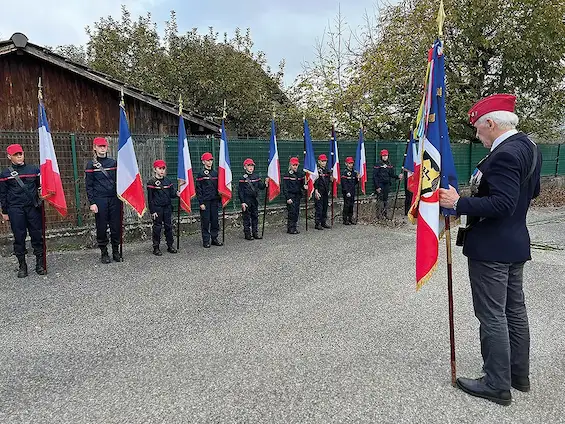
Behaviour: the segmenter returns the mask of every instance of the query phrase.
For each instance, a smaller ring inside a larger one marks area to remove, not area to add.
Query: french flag
[[[280,166],[279,159],[276,136],[276,131],[274,118],[271,123],[271,134],[269,150],[268,175],[269,180],[268,191],[268,198],[270,202],[279,195],[280,191]]]
[[[310,199],[314,190],[314,182],[319,178],[316,159],[311,138],[308,122],[305,118],[304,120],[304,143],[305,151],[304,166],[303,168],[306,174],[306,176],[308,187],[307,191],[308,199]]]
[[[354,169],[357,173],[359,178],[361,190],[364,195],[366,191],[365,187],[367,179],[366,160],[366,156],[364,142],[363,132],[363,128],[361,128],[359,134],[359,140],[357,148]]]
[[[196,194],[190,155],[183,117],[179,114],[178,146],[178,183],[180,195],[180,201],[182,209],[190,213],[191,211],[191,200]]]
[[[61,216],[65,217],[68,211],[58,164],[51,135],[44,106],[40,99],[38,111],[38,125],[40,158],[40,172],[41,196],[54,207]]]
[[[332,169],[333,185],[332,191],[334,198],[337,198],[338,189],[337,188],[341,181],[341,176],[339,159],[337,141],[335,130],[335,126],[332,126],[332,138],[330,144],[330,168]]]
[[[146,210],[143,186],[137,162],[132,138],[129,129],[124,104],[120,103],[119,137],[117,161],[117,193],[119,198],[124,202],[130,205],[137,213],[139,217],[142,217]]]
[[[222,198],[222,206],[224,207],[231,200],[232,194],[232,174],[229,156],[227,135],[225,129],[224,120],[222,120],[220,145],[219,156],[218,185],[218,191]]]

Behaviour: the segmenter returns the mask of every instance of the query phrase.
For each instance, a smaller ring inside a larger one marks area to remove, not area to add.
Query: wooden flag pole
[[[264,235],[265,225],[266,216],[266,212],[268,193],[268,187],[265,187],[265,195],[264,204],[263,215],[262,230],[261,237],[265,236]]]
[[[46,254],[47,250],[46,245],[46,218],[45,207],[45,203],[44,201],[40,199],[41,201],[42,226],[43,250],[43,267],[46,273],[47,271],[47,265]]]
[[[452,259],[451,239],[450,232],[450,216],[445,216],[445,236],[446,244],[447,266],[447,280],[448,296],[449,318],[450,346],[451,381],[453,386],[456,387],[456,364],[455,349],[454,326],[453,288]]]
[[[177,241],[176,245],[177,250],[179,250],[180,244],[180,218],[181,200],[179,196],[178,200],[177,215]]]

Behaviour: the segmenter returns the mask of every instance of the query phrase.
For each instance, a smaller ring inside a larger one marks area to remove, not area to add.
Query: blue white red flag
[[[359,138],[354,165],[354,169],[357,173],[359,180],[362,193],[365,194],[366,192],[367,173],[366,166],[366,156],[364,143],[363,128],[361,128],[359,134]]]
[[[316,158],[315,156],[312,142],[308,123],[306,119],[304,119],[304,145],[305,149],[304,170],[308,187],[307,192],[308,199],[310,199],[314,190],[314,183],[319,177]]]
[[[280,191],[280,166],[279,159],[276,136],[276,131],[274,118],[271,123],[271,134],[269,150],[268,175],[269,180],[268,191],[268,200],[271,201],[279,195]]]
[[[117,193],[122,202],[126,203],[132,207],[137,213],[139,217],[142,217],[146,210],[143,186],[136,158],[133,141],[129,129],[124,104],[120,103],[119,139],[117,161]]]
[[[332,172],[333,181],[332,188],[333,197],[338,198],[338,186],[341,182],[341,178],[340,165],[338,151],[337,139],[335,131],[335,126],[332,126],[332,137],[330,143],[330,161],[329,165]]]
[[[40,99],[38,111],[38,125],[40,158],[40,173],[41,197],[53,206],[62,217],[67,216],[67,206],[62,184],[62,182],[57,160],[44,106]]]
[[[187,212],[191,212],[191,200],[196,194],[190,155],[184,122],[182,115],[179,115],[178,146],[178,175],[177,175],[181,208]]]
[[[440,214],[451,215],[454,211],[440,209],[439,202],[439,187],[446,188],[451,185],[457,188],[457,178],[450,145],[445,110],[445,71],[443,49],[443,43],[438,39],[429,51],[425,90],[418,115],[416,131],[415,135],[418,139],[418,146],[413,157],[414,169],[414,174],[417,178],[417,186],[414,192],[414,199],[409,212],[409,218],[417,224],[416,239],[416,274],[417,288],[421,287],[431,276],[437,267],[439,240],[443,231],[443,221]]]
[[[232,194],[232,174],[229,155],[227,134],[225,130],[224,120],[222,120],[220,147],[219,152],[218,185],[218,191],[221,195],[223,208],[231,200]]]

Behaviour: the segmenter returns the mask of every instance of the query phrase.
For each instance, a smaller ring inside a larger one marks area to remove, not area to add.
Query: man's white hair
[[[496,123],[499,128],[505,130],[515,129],[519,122],[519,119],[517,115],[511,112],[507,111],[494,111],[486,114],[480,117],[477,121],[478,124],[483,124],[488,119],[489,119]]]

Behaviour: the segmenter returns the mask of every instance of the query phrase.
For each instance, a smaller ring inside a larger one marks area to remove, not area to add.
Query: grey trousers
[[[529,326],[523,290],[523,262],[519,263],[485,262],[468,259],[468,265],[475,315],[480,323],[480,333],[481,351],[484,362],[484,371],[486,375],[486,382],[490,387],[500,390],[511,390],[511,375],[523,377],[529,376],[529,359],[530,341]]]

